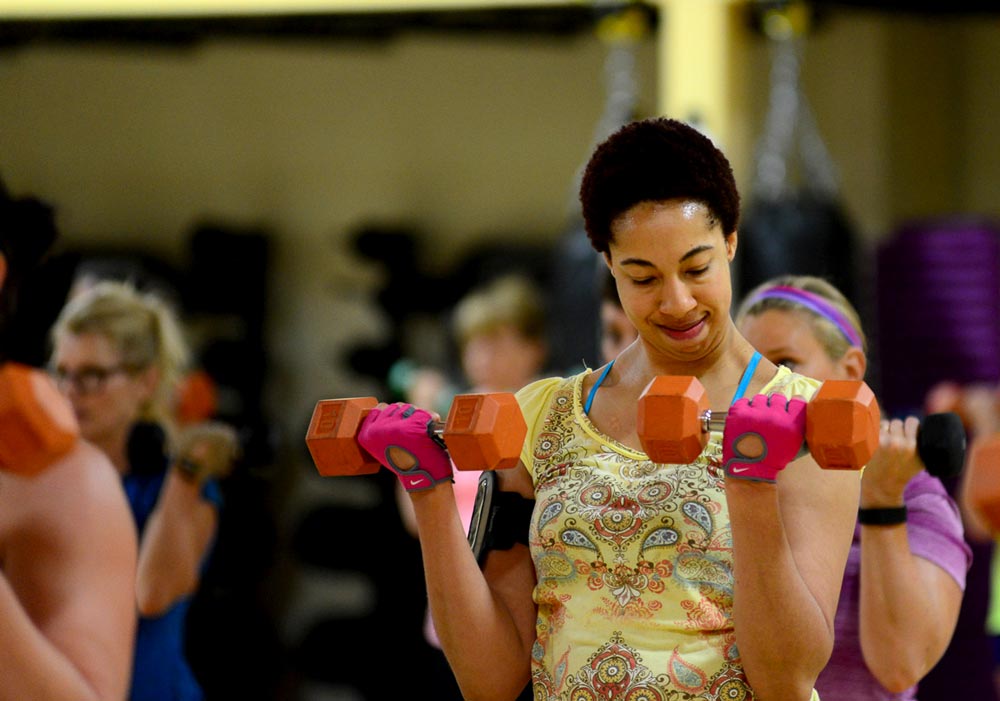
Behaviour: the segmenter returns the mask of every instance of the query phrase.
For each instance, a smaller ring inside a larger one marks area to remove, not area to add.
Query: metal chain
[[[757,151],[753,189],[755,196],[771,200],[781,199],[791,192],[796,179],[792,159],[793,146],[798,138],[797,163],[801,168],[798,185],[802,189],[834,198],[838,189],[834,166],[817,127],[814,116],[800,85],[800,73],[804,42],[798,37],[772,41],[772,59],[768,110],[764,124],[764,131]]]
[[[595,127],[590,150],[619,128],[633,119],[638,102],[638,82],[636,76],[636,42],[632,40],[606,41],[607,52],[603,67],[605,95],[602,113]],[[584,164],[580,164],[574,176],[569,196],[568,209],[575,217],[579,217],[579,206],[578,195],[583,173]]]

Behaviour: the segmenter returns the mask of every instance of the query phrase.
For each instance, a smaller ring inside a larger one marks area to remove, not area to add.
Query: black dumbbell
[[[960,417],[955,412],[942,412],[928,415],[921,420],[917,435],[917,452],[929,474],[941,478],[951,478],[960,474],[964,465],[967,446],[967,436]]]

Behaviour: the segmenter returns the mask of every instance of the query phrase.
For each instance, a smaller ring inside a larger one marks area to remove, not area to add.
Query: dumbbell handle
[[[714,411],[709,409],[702,412],[699,416],[699,424],[703,432],[710,432],[711,430],[724,431],[725,422],[728,411]]]
[[[444,449],[448,449],[444,438],[447,425],[445,421],[437,420],[431,420],[427,426],[427,432],[430,437]],[[358,426],[364,421],[374,408],[367,408],[360,411]]]
[[[702,412],[698,417],[701,430],[706,433],[712,430],[715,430],[720,432],[724,431],[725,423],[728,412],[723,410],[719,411],[713,411],[709,409]],[[798,456],[804,455],[807,448],[804,441]]]
[[[430,421],[428,435],[443,446],[447,440],[447,448],[456,467],[462,470],[504,469],[518,465],[528,427],[513,393],[495,393],[455,395],[446,421]],[[377,402],[373,396],[338,400],[320,400],[315,407],[306,436],[306,442],[318,470],[324,475],[368,474],[378,470],[378,462],[357,443],[357,432],[364,419]]]
[[[447,422],[440,420],[430,420],[427,425],[427,432],[430,437],[443,448],[447,449],[445,437]],[[372,409],[363,409],[360,414],[361,423],[369,415]]]

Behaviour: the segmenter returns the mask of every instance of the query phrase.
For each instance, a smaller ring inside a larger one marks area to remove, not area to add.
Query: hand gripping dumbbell
[[[704,387],[694,376],[658,376],[647,385],[638,402],[637,431],[644,450],[654,463],[687,464],[694,461],[707,444],[709,431],[723,429],[726,412],[711,412]],[[873,392],[864,382],[832,380],[823,383],[806,408],[806,444],[818,464],[825,469],[861,469],[871,458],[879,444],[880,410]]]
[[[509,393],[459,394],[453,400],[446,422],[435,422],[431,430],[444,441],[453,463],[460,470],[486,470],[510,468],[517,465],[527,432],[527,426],[514,395]],[[306,443],[319,473],[324,476],[371,475],[381,467],[378,461],[359,445],[357,437],[363,419],[378,402],[372,397],[320,400],[315,406],[306,437]]]
[[[41,371],[19,363],[7,362],[0,365],[0,470],[23,475],[32,475],[42,470],[69,452],[79,438],[79,428],[71,406],[47,374]]]

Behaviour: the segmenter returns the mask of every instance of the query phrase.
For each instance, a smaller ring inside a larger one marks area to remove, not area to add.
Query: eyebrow
[[[695,247],[685,253],[678,261],[683,262],[703,252],[712,250],[715,246],[704,244]],[[620,265],[637,265],[645,267],[655,267],[653,263],[647,260],[639,258],[627,258],[620,261]]]

